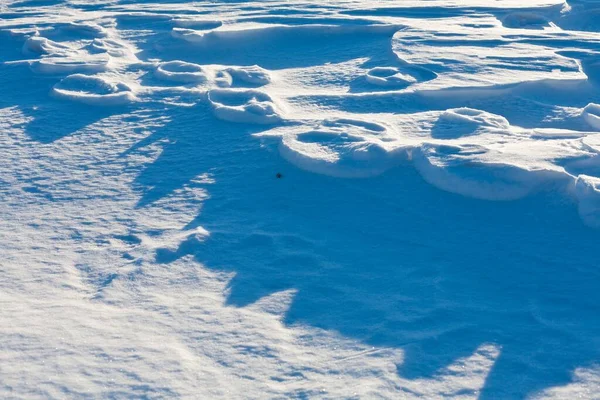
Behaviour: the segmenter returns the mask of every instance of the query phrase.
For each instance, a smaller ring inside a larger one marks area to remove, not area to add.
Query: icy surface
[[[0,398],[365,398],[598,399],[600,393],[600,1],[517,0],[161,1],[3,0],[0,4]]]

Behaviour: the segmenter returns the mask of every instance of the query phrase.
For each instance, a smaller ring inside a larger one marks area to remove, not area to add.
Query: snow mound
[[[411,152],[415,167],[427,182],[443,190],[479,199],[500,201],[507,200],[513,200],[524,197],[538,187],[544,182],[561,173],[541,168],[537,169],[530,169],[508,162],[496,162],[491,151],[482,146],[472,145],[447,145],[425,144]]]
[[[311,130],[292,131],[282,135],[282,140],[279,148],[282,156],[292,163],[301,168],[309,171],[337,177],[358,178],[374,176],[382,173],[399,162],[399,152],[390,150],[386,144],[390,139],[387,135],[387,130],[383,125],[352,119],[330,119],[322,122]]]
[[[595,228],[600,228],[600,178],[584,175],[579,175],[575,182],[575,193],[579,203],[578,207],[581,218],[588,226]]]
[[[263,86],[268,84],[272,81],[268,71],[262,68],[257,65],[252,66],[244,67],[230,67],[224,70],[228,74],[232,77],[233,84],[240,82],[244,84],[255,86]]]
[[[53,94],[57,97],[90,105],[107,106],[113,106],[127,104],[135,100],[135,96],[129,86],[121,82],[114,83],[104,78],[97,76],[91,76],[80,74],[75,74],[67,77],[62,80],[53,87]]]
[[[463,107],[464,108],[449,109],[441,114],[432,132],[432,137],[443,139],[452,139],[472,135],[480,134],[485,132],[490,133],[505,133],[510,129],[510,125],[506,118],[479,110]]]
[[[410,75],[401,72],[398,68],[392,67],[374,67],[366,73],[366,80],[371,84],[384,87],[390,87],[407,86],[417,82],[416,78]]]
[[[170,62],[165,62],[158,65],[155,71],[155,76],[162,79],[175,82],[190,83],[203,82],[207,80],[206,74],[203,68],[199,65],[181,61],[168,61]]]
[[[590,103],[584,108],[582,112],[582,116],[589,126],[596,130],[600,130],[600,105],[594,103]]]
[[[256,90],[214,89],[208,92],[208,99],[212,106],[215,116],[220,119],[233,122],[259,124],[273,124],[281,121],[281,107],[275,104],[274,100],[266,93]]]

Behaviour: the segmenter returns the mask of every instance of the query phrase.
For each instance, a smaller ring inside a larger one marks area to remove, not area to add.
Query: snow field
[[[405,1],[385,4],[364,0],[326,2],[143,2],[7,1],[0,8],[0,137],[0,212],[5,229],[0,229],[0,338],[0,398],[126,397],[168,398],[596,398],[599,387],[597,244],[600,237],[600,127],[598,2],[550,0]]]

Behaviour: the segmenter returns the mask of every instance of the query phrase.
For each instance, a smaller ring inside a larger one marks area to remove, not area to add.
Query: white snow
[[[214,89],[208,92],[208,99],[212,106],[215,117],[228,121],[241,123],[262,124],[272,124],[281,121],[281,112],[273,100],[267,93],[257,90]]]
[[[170,61],[158,65],[155,74],[159,78],[171,81],[186,83],[201,82],[205,81],[207,78],[202,66],[196,64],[179,61]]]
[[[600,224],[600,1],[586,0],[460,0],[212,1],[4,0],[0,5],[0,398],[482,398],[598,398],[600,350],[598,250]]]
[[[600,130],[600,105],[591,103],[584,108],[582,112],[582,116],[592,129],[596,130]]]
[[[417,82],[415,78],[409,75],[401,73],[398,68],[392,67],[375,67],[367,72],[366,78],[369,83],[380,86],[397,86],[408,85]]]
[[[126,104],[136,100],[131,88],[124,83],[120,82],[115,83],[99,76],[92,76],[80,74],[74,74],[66,77],[53,86],[53,94],[57,97],[80,102],[91,105],[97,105],[112,106]]]
[[[575,189],[577,197],[579,200],[579,212],[582,219],[589,225],[596,228],[600,228],[600,178],[583,175],[580,175],[576,180],[575,185]]]
[[[256,65],[252,66],[246,67],[230,67],[225,69],[224,72],[228,73],[234,81],[241,81],[242,83],[259,86],[262,86],[270,83],[271,81],[268,71]]]

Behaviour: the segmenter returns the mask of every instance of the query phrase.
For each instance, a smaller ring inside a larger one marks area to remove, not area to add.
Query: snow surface
[[[264,1],[2,0],[0,8],[0,398],[425,398],[538,399],[600,399],[600,2],[589,0],[414,0]]]

